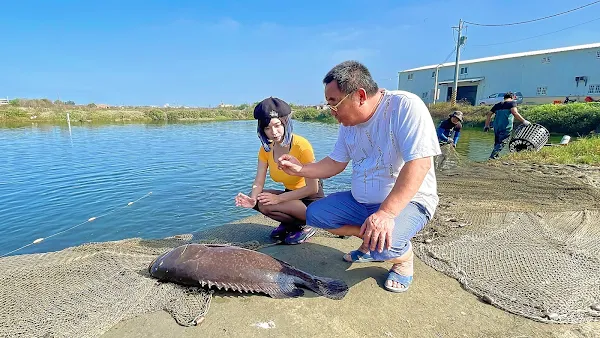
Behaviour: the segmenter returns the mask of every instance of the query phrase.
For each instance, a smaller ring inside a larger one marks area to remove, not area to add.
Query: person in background
[[[279,164],[287,174],[310,178],[327,178],[341,173],[352,160],[351,190],[333,193],[311,204],[307,211],[307,224],[322,229],[339,236],[354,236],[363,239],[360,247],[344,255],[343,260],[356,263],[382,261],[393,263],[383,287],[392,292],[405,292],[413,281],[413,255],[411,239],[432,217],[439,201],[433,157],[441,153],[434,122],[428,109],[418,95],[404,91],[392,91],[379,88],[366,67],[357,61],[345,61],[332,68],[323,79],[325,97],[333,116],[340,124],[337,141],[330,155],[315,163],[303,164],[291,154],[280,156]]]
[[[460,136],[460,132],[462,128],[463,117],[463,113],[460,111],[456,111],[449,115],[449,118],[445,120],[440,123],[437,129],[437,134],[440,144],[452,144],[453,147],[456,147],[458,141]]]
[[[530,122],[523,118],[518,111],[515,96],[511,91],[507,93],[505,93],[503,101],[495,104],[487,115],[485,124],[484,131],[488,132],[490,128],[490,124],[492,115],[495,115],[493,125],[495,139],[494,140],[494,148],[489,158],[494,159],[498,158],[500,153],[510,138],[513,127],[514,120],[515,118],[526,126],[531,124]]]
[[[235,198],[236,206],[255,209],[270,218],[280,222],[279,226],[271,232],[271,238],[281,240],[287,244],[299,244],[309,239],[317,231],[311,227],[306,226],[306,214],[307,206],[324,196],[322,184],[319,179],[310,179],[289,175],[278,168],[278,158],[283,155],[288,154],[297,158],[304,164],[314,162],[315,156],[311,145],[308,140],[301,136],[293,133],[293,126],[291,116],[291,107],[281,99],[270,97],[259,103],[254,110],[254,118],[258,120],[257,132],[262,145],[258,153],[258,165],[256,175],[250,195],[239,193]],[[264,190],[264,185],[268,169],[272,181],[284,184],[285,190]]]

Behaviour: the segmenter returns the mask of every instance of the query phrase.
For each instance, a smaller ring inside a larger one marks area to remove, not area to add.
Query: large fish
[[[322,296],[333,299],[341,299],[346,295],[348,288],[347,284],[341,280],[315,276],[295,268],[289,264],[265,254],[255,251],[227,245],[185,244],[157,257],[148,267],[150,275],[162,281],[167,281],[190,286],[198,286],[243,292],[261,292],[269,295],[274,298],[300,297],[305,292],[297,286],[303,286]]]

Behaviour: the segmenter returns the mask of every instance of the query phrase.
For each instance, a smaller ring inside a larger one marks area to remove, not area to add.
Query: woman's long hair
[[[291,114],[283,117],[278,117],[282,123],[284,127],[284,136],[282,144],[283,146],[287,146],[291,143],[293,131],[293,125],[291,117]],[[265,151],[268,152],[271,150],[270,142],[265,133],[263,128],[267,127],[270,122],[270,118],[269,120],[258,120],[257,133],[260,140]]]

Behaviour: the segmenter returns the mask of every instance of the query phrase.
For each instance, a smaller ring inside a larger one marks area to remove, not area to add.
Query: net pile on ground
[[[258,224],[241,224],[237,223],[210,229],[197,233],[159,240],[128,239],[121,241],[88,244],[49,253],[11,256],[0,259],[0,337],[97,337],[122,320],[145,313],[163,310],[169,312],[178,323],[185,326],[192,326],[208,312],[212,293],[200,288],[184,287],[171,283],[159,283],[148,274],[148,266],[154,258],[168,250],[188,242],[211,243],[228,243],[251,249],[257,249],[271,243],[268,237],[270,227]]]
[[[504,310],[541,322],[576,323],[600,319],[600,190],[594,186],[600,174],[600,168],[514,164],[507,163],[471,164],[437,173],[441,201],[437,213],[432,221],[414,240],[415,253],[428,265],[458,280],[464,288],[478,296],[484,301]]]

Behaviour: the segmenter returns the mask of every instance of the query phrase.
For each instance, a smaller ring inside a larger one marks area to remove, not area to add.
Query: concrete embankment
[[[277,300],[261,295],[244,295],[216,292],[210,310],[203,323],[196,327],[180,327],[167,312],[162,311],[140,316],[120,323],[107,332],[103,337],[263,337],[600,337],[600,323],[589,323],[574,325],[545,324],[514,315],[482,302],[476,297],[463,289],[457,281],[431,268],[415,257],[415,281],[408,292],[401,294],[390,293],[382,288],[390,264],[382,263],[349,264],[342,260],[342,254],[359,246],[358,238],[343,239],[327,237],[315,237],[308,243],[295,246],[279,245],[267,247],[261,251],[288,262],[304,270],[318,275],[340,278],[346,281],[351,289],[343,300],[337,301],[320,297],[308,290],[302,298]],[[253,217],[247,223],[272,224],[260,216]]]

